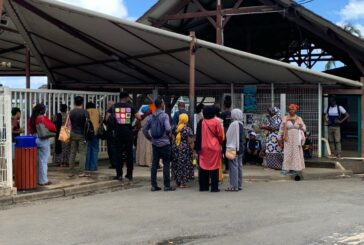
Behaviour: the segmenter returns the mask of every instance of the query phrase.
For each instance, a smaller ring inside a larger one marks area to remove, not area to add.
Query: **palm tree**
[[[352,24],[350,23],[346,23],[342,28],[347,32],[351,34],[360,38],[362,38],[362,34],[360,30]],[[335,67],[336,69],[336,61],[331,60],[326,63],[325,68],[327,70],[329,70]]]

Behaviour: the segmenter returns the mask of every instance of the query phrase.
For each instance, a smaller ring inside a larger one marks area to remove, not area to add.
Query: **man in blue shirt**
[[[188,112],[185,108],[186,107],[184,102],[179,102],[178,105],[178,111],[174,113],[173,120],[173,126],[176,127],[177,127],[179,120],[179,115],[183,114],[187,114],[189,118],[190,119],[190,116]],[[189,123],[190,121],[189,119]]]
[[[152,192],[161,190],[157,183],[157,171],[159,164],[159,160],[162,159],[163,161],[163,171],[164,187],[164,191],[173,191],[176,189],[170,186],[170,170],[171,148],[170,136],[171,134],[171,127],[169,117],[163,110],[165,105],[162,99],[158,98],[155,102],[155,104],[157,111],[152,115],[143,129],[143,133],[147,139],[152,142],[153,150],[153,161],[151,169],[151,190]]]

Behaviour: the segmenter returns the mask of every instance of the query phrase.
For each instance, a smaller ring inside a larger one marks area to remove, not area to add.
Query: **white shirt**
[[[336,106],[332,107],[331,106],[329,107],[328,116],[339,116],[339,112],[337,108],[339,108],[339,109],[341,113],[341,114],[345,114],[346,112],[346,110],[341,106],[334,105]],[[326,107],[325,114],[327,114],[327,109]]]

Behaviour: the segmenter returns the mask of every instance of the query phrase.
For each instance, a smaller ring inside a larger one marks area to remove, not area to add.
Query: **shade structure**
[[[142,24],[123,20],[58,2],[46,0],[6,0],[5,5],[6,9],[28,45],[46,73],[55,85],[63,88],[108,87],[119,87],[126,86],[138,88],[149,86],[159,86],[169,88],[180,86],[188,86],[189,80],[189,58],[191,37],[159,29]],[[211,88],[215,85],[234,84],[257,84],[272,83],[288,85],[301,84],[308,84],[339,85],[358,87],[363,86],[360,82],[309,70],[285,63],[218,45],[197,39],[195,43],[196,61],[196,86]]]
[[[17,29],[6,11],[3,11],[1,16],[0,29],[0,62],[5,62],[7,64],[0,66],[0,74],[8,76],[25,76],[26,68],[26,46],[22,36],[17,30]],[[37,60],[32,56],[30,58],[30,72],[34,75],[44,75],[40,66]],[[9,67],[6,65],[10,63]]]

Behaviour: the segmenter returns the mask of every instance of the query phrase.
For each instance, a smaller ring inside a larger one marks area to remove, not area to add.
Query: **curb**
[[[118,181],[113,180],[111,181],[107,181],[96,183],[89,184],[70,187],[51,190],[46,190],[38,192],[30,193],[19,195],[9,196],[0,198],[0,206],[6,206],[16,204],[26,203],[35,201],[51,199],[55,198],[68,197],[72,196],[88,194],[109,189],[113,190],[114,189],[128,189],[136,187],[139,181],[136,181],[130,184],[125,185]]]

